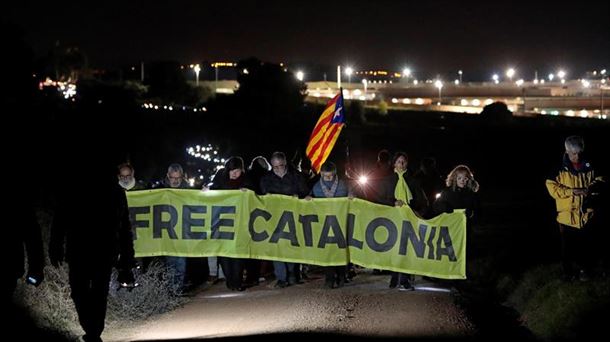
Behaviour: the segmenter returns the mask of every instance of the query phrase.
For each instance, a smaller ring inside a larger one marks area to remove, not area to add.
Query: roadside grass
[[[537,337],[545,340],[572,339],[604,333],[605,329],[604,318],[610,314],[610,280],[602,277],[597,277],[585,282],[576,280],[572,281],[564,281],[560,279],[561,267],[558,263],[531,269],[524,273],[514,290],[507,299],[505,304],[517,310],[520,314],[521,322]]]
[[[170,311],[185,303],[187,299],[178,295],[176,289],[172,283],[172,274],[162,262],[153,261],[149,266],[146,273],[141,274],[139,270],[135,270],[136,281],[141,285],[131,290],[121,289],[116,281],[117,273],[115,269],[111,277],[106,320],[106,329],[120,328],[144,320],[153,315],[160,314]],[[77,315],[71,296],[68,274],[69,266],[65,263],[55,269],[46,257],[45,278],[38,288],[28,285],[21,278],[18,282],[14,294],[16,304],[30,314],[36,325],[43,329],[62,334],[69,339],[73,339],[82,334]],[[44,245],[46,251],[48,246],[51,217],[48,211],[39,210],[38,218],[41,225]]]

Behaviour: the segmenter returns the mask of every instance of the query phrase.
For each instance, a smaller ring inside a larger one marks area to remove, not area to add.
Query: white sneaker
[[[410,285],[401,285],[398,287],[399,291],[414,291],[414,287],[413,286],[409,284]]]

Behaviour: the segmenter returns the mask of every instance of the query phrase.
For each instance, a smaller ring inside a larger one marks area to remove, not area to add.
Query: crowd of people
[[[319,175],[315,173],[306,159],[290,163],[283,152],[274,152],[268,160],[262,156],[255,157],[247,167],[242,157],[232,156],[201,191],[235,189],[250,190],[259,195],[280,194],[307,200],[319,198],[356,197],[380,204],[398,207],[408,206],[420,217],[426,219],[464,208],[467,221],[467,262],[475,256],[468,247],[472,244],[473,226],[479,213],[478,184],[471,169],[465,165],[456,165],[444,179],[437,169],[434,158],[424,158],[414,173],[410,167],[408,154],[399,150],[392,155],[385,149],[378,153],[376,163],[363,175],[357,175],[348,163],[345,168],[345,177],[341,176],[335,163],[328,161],[322,165]],[[115,177],[100,163],[90,165],[98,180],[97,192],[86,201],[73,201],[80,195],[78,187],[65,189],[59,197],[52,226],[49,253],[51,264],[58,267],[65,260],[69,265],[69,281],[73,298],[86,341],[100,341],[103,329],[112,267],[119,268],[119,282],[127,286],[135,282],[132,271],[135,266],[132,231],[127,208],[126,191],[145,190],[146,186],[135,178],[135,168],[129,163],[119,164]],[[596,246],[595,233],[599,228],[597,202],[607,182],[584,156],[584,140],[576,135],[565,139],[565,151],[560,170],[546,181],[547,190],[555,200],[561,240],[563,276],[567,281],[589,279],[596,260],[595,250],[586,246]],[[257,260],[225,257],[193,258],[168,256],[163,260],[173,274],[173,282],[182,293],[196,286],[207,263],[208,275],[204,280],[225,280],[227,288],[234,291],[242,291],[257,284],[264,278],[275,276],[275,289],[302,283],[306,279],[308,266],[290,262]],[[3,282],[3,304],[10,303],[16,280],[24,274],[24,244],[28,259],[27,283],[37,286],[44,280],[41,234],[31,206],[21,206],[23,214],[18,217],[28,219],[22,230],[8,230],[16,233],[9,236],[10,274]],[[324,267],[325,278],[324,287],[340,288],[353,277],[353,265]],[[162,184],[164,188],[189,189],[184,170],[180,164],[170,164]],[[391,273],[389,287],[413,291],[413,275],[401,273]],[[88,215],[90,206],[95,206],[100,214],[94,219]],[[152,258],[141,258],[139,262],[145,271]],[[96,237],[96,243],[89,241],[92,236]]]
[[[408,154],[399,150],[392,156],[386,149],[378,153],[376,164],[366,173],[367,183],[362,182],[348,164],[345,169],[345,177],[341,177],[335,163],[328,161],[323,164],[318,175],[313,171],[308,159],[289,161],[284,152],[274,152],[269,159],[262,156],[255,157],[247,167],[240,156],[232,156],[213,177],[212,182],[203,186],[202,191],[235,189],[250,190],[259,195],[280,194],[307,200],[334,197],[362,198],[372,202],[396,207],[409,206],[419,216],[426,219],[456,209],[466,209],[470,227],[478,208],[477,194],[479,187],[470,168],[464,165],[455,166],[445,181],[437,169],[435,158],[425,158],[416,172],[410,171]],[[241,291],[257,284],[271,275],[271,268],[276,281],[273,287],[280,288],[302,283],[306,279],[309,266],[290,262],[222,257],[207,257],[208,281],[216,282],[224,279],[229,290]],[[204,272],[199,259],[205,258],[165,257],[165,262],[174,274],[174,282],[181,293],[199,285],[195,275]],[[325,268],[326,280],[324,286],[331,288],[341,287],[355,275],[354,266],[348,265]],[[179,164],[172,164],[168,168],[165,178],[161,184],[168,188],[188,188],[185,172]],[[118,183],[127,191],[142,189],[141,183],[135,180],[133,166],[127,163],[118,166]],[[403,290],[413,290],[413,275],[392,273],[389,286]],[[143,258],[142,262],[144,269],[151,258]]]

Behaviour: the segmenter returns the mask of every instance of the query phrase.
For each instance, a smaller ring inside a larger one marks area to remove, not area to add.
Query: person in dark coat
[[[119,165],[117,169],[117,175],[118,181],[120,186],[126,190],[124,191],[131,191],[144,190],[146,189],[146,185],[140,181],[137,181],[135,177],[135,169],[130,163],[126,162]]]
[[[391,154],[387,149],[383,149],[378,152],[375,166],[362,174],[356,171],[350,162],[346,167],[345,174],[348,180],[357,185],[352,188],[355,190],[355,196],[376,203],[384,203],[384,182],[389,176],[393,174],[393,167],[391,164]]]
[[[132,268],[134,264],[134,254],[133,239],[125,191],[117,184],[115,169],[99,163],[80,164],[80,169],[72,175],[73,184],[85,184],[95,180],[96,186],[93,190],[74,187],[61,188],[51,230],[51,238],[49,252],[51,264],[57,267],[65,260],[69,266],[69,282],[71,289],[71,295],[74,302],[80,323],[85,332],[84,341],[101,341],[101,335],[104,328],[109,286],[112,269],[116,266],[119,270],[119,283],[129,286],[134,283]]]
[[[304,198],[309,192],[303,178],[293,170],[290,170],[284,152],[274,152],[271,157],[272,171],[267,173],[260,181],[260,185],[262,194],[279,194]],[[273,261],[274,269],[277,281],[276,287],[281,288],[297,283],[298,279],[296,275],[297,267],[295,263],[284,262],[280,261]]]
[[[254,190],[257,195],[262,195],[260,187],[260,181],[272,168],[270,164],[265,157],[261,156],[256,156],[258,157],[253,158],[247,170],[250,181],[251,180]]]
[[[415,172],[414,177],[421,186],[430,204],[438,197],[445,187],[445,181],[437,169],[436,165],[436,161],[433,157],[423,158],[420,164],[420,168]],[[430,218],[434,216],[434,212],[431,205],[425,213],[423,213],[424,218]]]
[[[231,190],[240,189],[244,190],[249,189],[254,189],[245,172],[243,159],[240,157],[231,157],[226,162],[224,168],[219,170],[214,178],[214,182],[210,187],[211,190]],[[226,287],[234,291],[242,291],[246,289],[242,285],[242,281],[244,266],[244,259],[240,258],[222,257],[218,257],[221,266],[226,280]],[[207,191],[208,189],[204,187],[203,190]]]
[[[326,162],[321,166],[320,173],[321,176],[318,182],[314,184],[311,194],[316,198],[327,198],[348,197],[352,198],[351,192],[346,182],[338,178],[335,164],[331,162]],[[347,265],[342,265],[340,266],[332,266],[324,267],[325,273],[325,287],[330,288],[338,287],[339,288],[345,285]],[[312,199],[309,196],[305,199]]]
[[[193,288],[196,283],[202,283],[204,279],[189,279],[198,277],[194,276],[202,273],[208,258],[189,258],[181,256],[166,256],[165,260],[168,266],[173,273],[173,284],[178,294],[184,294]],[[177,163],[173,163],[168,166],[167,174],[162,183],[162,188],[175,189],[188,189],[189,187],[183,167]],[[196,280],[194,283],[190,280]]]
[[[15,289],[17,280],[25,274],[24,247],[27,254],[27,262],[28,266],[26,278],[26,282],[32,285],[38,286],[44,280],[44,272],[43,274],[44,263],[43,250],[40,226],[36,218],[34,207],[26,203],[21,203],[10,211],[10,223],[4,231],[3,246],[2,250],[3,258],[7,263],[7,271],[1,272],[2,300],[2,305],[9,305],[12,301],[12,296]]]
[[[473,225],[479,210],[479,203],[478,199],[479,183],[475,180],[472,172],[468,166],[464,165],[458,165],[451,171],[447,177],[446,182],[447,187],[442,191],[439,197],[434,201],[432,211],[437,215],[444,213],[451,213],[456,209],[465,209],[466,221],[466,246],[467,250],[466,254],[467,262],[467,276],[472,273],[472,269],[468,265],[470,261],[476,258],[477,254],[475,246],[473,242]]]
[[[477,194],[479,190],[479,185],[469,167],[465,165],[458,165],[448,174],[446,181],[446,188],[442,190],[440,195],[433,204],[434,211],[437,215],[444,212],[450,213],[457,209],[465,209],[467,219],[472,220],[475,216],[478,210],[478,203]]]
[[[264,279],[273,273],[272,267],[272,263],[268,261],[256,259],[247,259],[245,262],[246,278],[244,286],[249,287],[258,285],[261,278]],[[252,184],[254,192],[258,195],[262,195],[260,185],[260,181],[264,175],[268,173],[271,169],[271,166],[266,158],[262,156],[258,156],[253,158],[247,170],[248,176]]]
[[[428,202],[425,194],[417,181],[410,173],[407,168],[408,160],[408,155],[403,152],[396,152],[393,158],[392,164],[394,167],[394,173],[385,179],[384,184],[384,195],[383,204],[399,207],[407,205],[417,214],[421,217],[427,209]],[[414,288],[410,280],[411,274],[392,272],[389,287],[394,288],[398,285],[400,291],[413,290]]]

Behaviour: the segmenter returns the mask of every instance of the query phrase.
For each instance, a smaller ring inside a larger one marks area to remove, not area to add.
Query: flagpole
[[[341,67],[339,64],[337,67],[337,88],[341,89]]]

